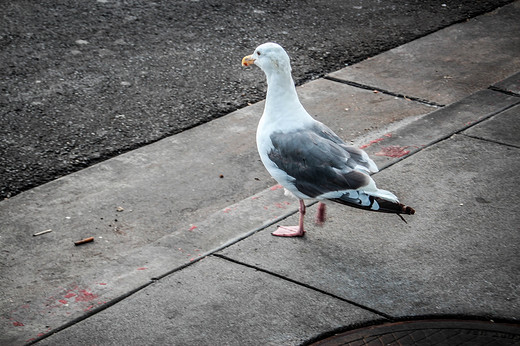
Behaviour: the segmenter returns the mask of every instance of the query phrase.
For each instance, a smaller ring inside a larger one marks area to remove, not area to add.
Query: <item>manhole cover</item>
[[[371,346],[380,345],[421,345],[442,345],[489,346],[520,345],[520,325],[475,321],[447,320],[423,320],[419,321],[400,322],[367,327],[338,334],[312,344],[318,346],[336,346],[341,345],[350,346],[367,345]]]

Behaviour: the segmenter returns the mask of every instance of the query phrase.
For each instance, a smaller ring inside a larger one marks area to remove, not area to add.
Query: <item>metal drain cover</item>
[[[421,320],[417,321],[398,322],[367,327],[346,332],[332,336],[312,344],[318,346],[356,346],[367,345],[371,346],[380,345],[400,345],[404,346],[411,345],[439,345],[491,346],[520,345],[520,325],[478,321],[458,320]]]

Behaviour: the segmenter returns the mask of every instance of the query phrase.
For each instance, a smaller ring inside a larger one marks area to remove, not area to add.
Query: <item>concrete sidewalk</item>
[[[520,1],[493,12],[445,29],[298,88],[305,108],[344,138],[365,149],[382,169],[375,177],[379,187],[391,190],[418,212],[404,223],[395,215],[372,213],[331,205],[325,227],[310,227],[304,239],[275,238],[269,234],[278,222],[295,223],[297,202],[286,197],[267,175],[257,156],[253,135],[264,103],[258,104],[0,202],[1,235],[1,295],[0,344],[12,344],[194,344],[300,344],[328,333],[375,323],[426,317],[455,317],[514,322],[520,318],[518,249],[519,243],[517,205],[520,201],[518,182],[520,166]],[[92,235],[95,242],[75,247],[72,242]],[[34,237],[34,233],[48,229],[53,232]]]

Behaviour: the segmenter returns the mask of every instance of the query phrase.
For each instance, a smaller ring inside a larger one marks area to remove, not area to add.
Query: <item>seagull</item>
[[[414,209],[399,202],[397,197],[391,192],[377,188],[370,174],[378,171],[377,166],[364,151],[358,148],[348,145],[329,128],[312,117],[300,103],[291,74],[290,58],[284,49],[278,44],[269,42],[258,46],[252,54],[242,58],[242,66],[256,65],[264,71],[268,85],[264,111],[257,128],[256,139],[258,151],[262,162],[267,170],[276,181],[299,200],[299,224],[295,226],[280,226],[271,235],[285,237],[301,237],[305,235],[304,218],[306,208],[304,200],[319,200],[316,221],[321,225],[325,219],[325,202],[331,201],[366,210],[402,214],[415,214]]]

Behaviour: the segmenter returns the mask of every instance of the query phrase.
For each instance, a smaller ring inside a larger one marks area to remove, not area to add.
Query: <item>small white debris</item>
[[[124,86],[130,86],[131,84],[131,83],[126,81],[122,81],[120,84]]]
[[[89,42],[85,40],[79,39],[75,41],[76,44],[81,45],[87,45]]]
[[[35,233],[34,235],[33,233],[33,236],[37,236],[42,235],[47,233],[52,232],[52,229],[48,229],[48,230],[43,231]]]

